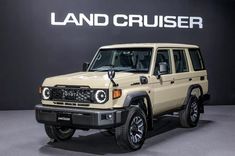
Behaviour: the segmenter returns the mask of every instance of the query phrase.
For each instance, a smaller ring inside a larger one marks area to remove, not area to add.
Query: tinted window
[[[202,70],[204,70],[205,69],[202,57],[201,56],[200,50],[198,49],[189,49],[189,53],[191,58],[192,64],[195,71]]]
[[[176,73],[184,72],[188,72],[188,67],[186,59],[184,50],[173,50],[173,53],[175,64]]]
[[[163,74],[170,74],[171,72],[171,62],[170,64],[171,60],[170,62],[169,50],[165,49],[163,50],[158,50],[157,52],[157,56],[156,61],[154,74],[156,75],[159,69],[159,63],[165,62],[166,64],[167,62],[167,72]]]

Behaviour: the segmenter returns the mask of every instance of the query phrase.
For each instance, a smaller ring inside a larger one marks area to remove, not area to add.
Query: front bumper
[[[99,129],[114,128],[119,126],[125,123],[127,117],[128,111],[127,109],[102,110],[94,109],[71,108],[64,107],[48,106],[42,105],[40,104],[35,106],[36,115],[36,119],[39,123],[50,124],[48,125],[66,126],[75,128],[80,129]]]

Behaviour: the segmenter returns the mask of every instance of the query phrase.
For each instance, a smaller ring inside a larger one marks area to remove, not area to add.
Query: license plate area
[[[61,123],[62,124],[71,124],[72,122],[72,115],[67,113],[58,113],[57,116],[57,122]]]

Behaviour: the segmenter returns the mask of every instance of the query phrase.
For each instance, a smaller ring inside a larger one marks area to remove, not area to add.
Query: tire
[[[57,141],[63,141],[68,140],[72,137],[75,132],[75,129],[70,128],[66,127],[61,127],[49,125],[45,125],[45,129],[46,133],[47,134],[49,138],[54,139]]]
[[[187,128],[192,127],[196,127],[198,123],[200,117],[199,106],[198,100],[196,96],[190,96],[189,98],[185,109],[180,111],[179,113],[179,117],[181,126]]]
[[[141,148],[145,140],[147,129],[147,125],[145,113],[138,107],[132,106],[134,107],[130,107],[126,122],[125,123],[125,124],[121,126],[116,128],[115,133],[116,140],[118,145],[122,148],[126,150],[131,151],[137,150]]]

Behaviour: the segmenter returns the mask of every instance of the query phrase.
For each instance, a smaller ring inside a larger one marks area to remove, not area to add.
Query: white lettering
[[[195,28],[192,26],[197,25],[198,25],[201,30],[203,27],[202,21],[203,21],[201,17],[190,17],[190,22],[189,20],[190,26],[190,28]]]
[[[83,25],[83,21],[85,21],[89,26],[93,26],[93,14],[90,14],[90,16],[88,19],[82,12],[79,17],[79,21],[80,25]]]
[[[162,29],[163,25],[163,16],[159,16],[159,27],[161,27]]]
[[[203,27],[203,19],[202,17],[188,16],[169,16],[157,15],[151,16],[151,18],[150,19],[148,15],[141,15],[133,14],[129,15],[123,14],[115,14],[111,19],[113,26],[118,27],[138,27],[155,28],[159,27],[160,28],[191,28],[189,29],[197,28],[202,29]],[[55,13],[56,12],[51,12],[51,25],[58,26],[60,25],[64,26],[68,24],[73,24],[77,26],[84,26],[85,24],[89,26],[108,26],[109,24],[109,15],[105,14],[89,14],[88,16],[83,13],[80,13],[76,15],[73,13],[67,13],[67,14],[62,22],[60,19],[56,19],[56,17],[58,18]]]
[[[94,17],[94,25],[97,26],[107,26],[109,23],[109,16],[105,14],[95,14]],[[101,22],[99,21],[103,19],[103,20],[105,21]]]
[[[188,17],[186,16],[178,16],[178,27],[181,28],[188,28],[189,27],[188,24]]]
[[[55,19],[55,13],[53,11],[51,14],[51,25],[65,25],[64,22],[56,22]]]
[[[64,21],[65,26],[67,23],[73,23],[78,26],[78,25],[82,25],[79,23],[78,23],[77,19],[73,13],[68,13]]]
[[[176,21],[176,16],[165,16],[164,19],[164,23],[165,21],[164,27],[169,28],[175,28],[177,25],[175,19]]]
[[[113,21],[114,26],[122,27],[126,27],[128,24],[128,22],[126,21],[128,18],[126,15],[122,14],[116,14],[115,16],[114,14]],[[124,19],[124,21],[122,22],[118,22],[118,19]]]
[[[129,27],[133,27],[133,26],[134,23],[138,24],[139,27],[143,27],[143,17],[140,15],[129,15]]]
[[[149,24],[148,20],[148,16],[146,15],[144,15],[144,26],[147,27],[157,27],[158,25],[158,16],[155,15],[154,17],[154,21],[153,24]]]

